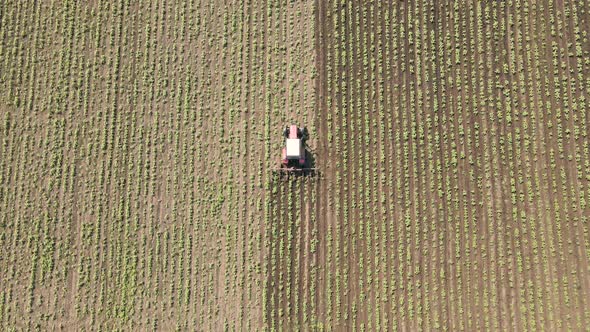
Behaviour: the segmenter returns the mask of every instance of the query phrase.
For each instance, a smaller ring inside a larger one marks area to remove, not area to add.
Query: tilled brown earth
[[[327,1],[318,3],[318,30],[319,114],[322,136],[325,179],[320,185],[327,196],[328,212],[320,214],[327,226],[320,248],[325,254],[322,321],[333,329],[365,328],[478,330],[483,329],[588,329],[589,262],[586,197],[589,189],[586,166],[588,158],[587,112],[578,106],[587,99],[588,54],[581,41],[588,21],[587,4],[562,2],[541,4],[527,1],[462,3]]]
[[[0,330],[405,330],[590,330],[590,237],[588,229],[590,186],[590,147],[587,106],[590,95],[589,1],[369,1],[311,0],[178,1],[144,0],[139,2],[98,0],[94,1],[0,1],[0,251]],[[274,175],[283,142],[282,127],[292,123],[306,126],[310,131],[309,150],[319,171],[317,176],[280,180]]]

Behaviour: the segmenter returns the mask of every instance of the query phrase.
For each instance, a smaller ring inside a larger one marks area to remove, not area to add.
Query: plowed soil
[[[0,0],[0,330],[251,331],[378,331],[382,330],[521,331],[590,330],[590,150],[588,101],[590,97],[590,1],[463,1],[257,0],[26,1]],[[290,124],[308,127],[307,149],[318,172],[313,176],[277,177],[283,128]]]

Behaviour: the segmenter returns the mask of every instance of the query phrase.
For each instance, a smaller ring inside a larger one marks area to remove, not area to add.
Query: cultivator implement
[[[315,168],[290,168],[280,167],[282,168],[277,168],[272,171],[282,179],[286,179],[294,177],[305,176],[309,176],[313,177],[317,175],[319,169]]]

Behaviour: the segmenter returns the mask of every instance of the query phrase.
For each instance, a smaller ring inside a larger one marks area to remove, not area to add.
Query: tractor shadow
[[[306,152],[306,168],[311,168],[315,169],[311,175],[313,176],[319,173],[317,169],[316,160],[316,152],[310,148],[306,141],[304,145]]]

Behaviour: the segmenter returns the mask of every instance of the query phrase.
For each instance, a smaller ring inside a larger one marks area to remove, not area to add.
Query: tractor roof
[[[301,139],[294,139],[288,138],[290,139],[286,139],[286,157],[289,159],[297,159],[301,158],[302,154],[302,148]]]

